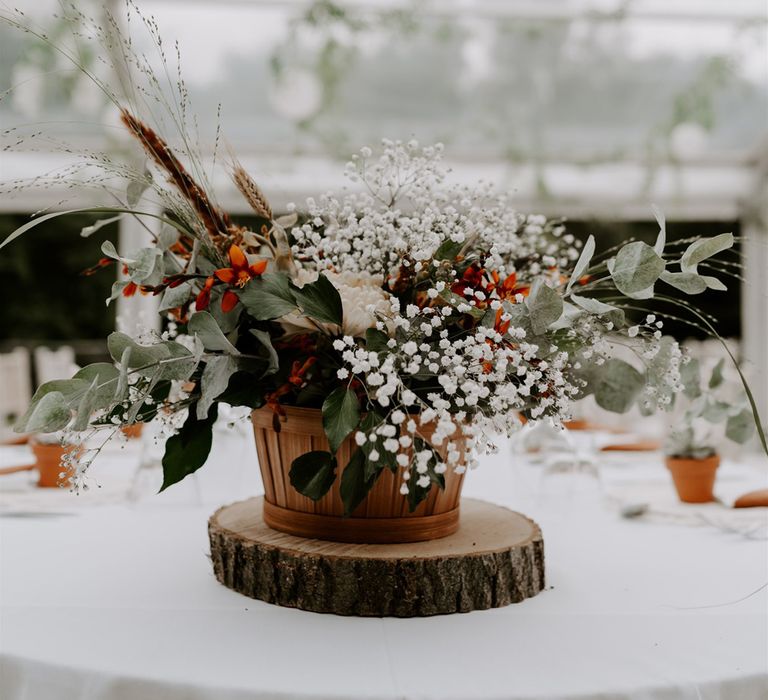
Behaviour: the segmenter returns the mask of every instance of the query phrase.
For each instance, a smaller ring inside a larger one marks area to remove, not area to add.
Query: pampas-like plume
[[[155,131],[132,115],[124,108],[121,112],[121,119],[131,132],[139,141],[144,149],[155,162],[159,166],[167,172],[170,179],[193,207],[213,240],[226,236],[231,223],[228,215],[214,206],[204,191],[187,172],[181,163],[175,156],[162,138],[157,135]]]
[[[236,186],[246,200],[257,215],[272,222],[273,213],[268,201],[258,186],[240,164],[236,160],[233,164],[232,178]]]

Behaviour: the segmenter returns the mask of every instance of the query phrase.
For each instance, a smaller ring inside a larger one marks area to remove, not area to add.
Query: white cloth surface
[[[468,476],[465,493],[519,509],[541,524],[545,540],[547,589],[533,599],[501,609],[422,619],[356,619],[279,608],[238,595],[215,582],[209,561],[206,522],[218,500],[233,500],[222,487],[199,488],[194,498],[171,500],[149,496],[136,503],[71,506],[64,516],[57,501],[49,517],[21,517],[21,511],[7,511],[0,521],[0,697],[4,700],[251,700],[273,698],[376,698],[633,699],[766,700],[768,690],[768,544],[703,523],[693,528],[649,518],[621,519],[616,504],[631,498],[634,483],[641,501],[649,495],[648,486],[672,488],[656,454],[601,457],[600,480],[585,474],[549,475],[505,447]],[[724,464],[719,481],[738,492],[765,486],[766,470]],[[212,482],[218,472],[232,475],[232,449],[218,450],[205,468]],[[235,458],[252,460],[248,469],[256,472],[255,456],[244,448]],[[104,482],[114,457],[99,469]],[[766,518],[763,508],[750,517]]]

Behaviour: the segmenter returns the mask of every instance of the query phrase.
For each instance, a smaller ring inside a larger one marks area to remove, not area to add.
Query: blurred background
[[[515,194],[519,210],[566,218],[571,232],[582,238],[593,232],[602,248],[632,236],[653,240],[657,231],[650,204],[654,203],[666,213],[670,239],[733,231],[743,267],[725,293],[707,292],[698,301],[719,319],[721,333],[735,341],[764,414],[768,411],[768,4],[763,0],[530,0],[402,2],[394,0],[319,2],[252,0],[136,0],[144,17],[155,16],[170,66],[175,72],[177,40],[182,74],[197,120],[199,147],[212,160],[214,143],[229,145],[261,185],[277,210],[322,190],[343,187],[343,162],[363,144],[375,146],[381,137],[444,142],[455,180],[486,179]],[[153,298],[120,299],[116,307],[105,308],[113,273],[84,277],[77,275],[100,257],[100,242],[110,238],[125,252],[138,247],[146,233],[129,219],[104,226],[86,240],[78,234],[95,219],[85,214],[54,220],[0,252],[0,378],[4,420],[21,409],[34,385],[105,354],[104,336],[116,326],[154,325]],[[113,107],[88,79],[37,39],[0,25],[0,130],[4,130],[0,162],[0,240],[38,211],[99,204],[95,191],[78,187],[76,176],[59,177],[43,188],[15,188],[10,182],[45,172],[64,173],[72,158],[61,145],[133,154]],[[53,39],[69,47],[92,72],[115,86],[120,81],[85,32],[58,18],[59,3],[47,0],[17,0],[16,5]],[[212,176],[220,201],[243,223],[247,210],[221,168]],[[74,6],[91,17],[125,16],[124,0],[80,0]],[[161,67],[145,27],[124,27],[153,66]],[[666,328],[681,339],[698,333],[670,322]]]

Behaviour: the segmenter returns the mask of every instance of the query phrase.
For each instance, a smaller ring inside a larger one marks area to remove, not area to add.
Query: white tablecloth
[[[768,690],[768,543],[702,520],[621,519],[617,507],[636,486],[639,499],[655,488],[675,501],[658,455],[635,456],[630,464],[613,455],[605,458],[601,482],[587,475],[541,477],[541,471],[504,450],[468,476],[466,494],[508,505],[536,519],[544,531],[548,588],[535,598],[502,609],[423,619],[354,619],[284,609],[240,596],[215,582],[208,557],[206,522],[216,503],[195,503],[200,497],[148,498],[136,504],[76,505],[63,509],[55,493],[57,516],[24,517],[8,509],[9,495],[4,496],[5,517],[0,517],[0,695],[3,700],[251,700],[266,698],[580,698],[766,700]],[[764,484],[765,474],[725,464],[720,473],[719,488],[736,492]],[[206,468],[211,475],[233,467],[221,451]],[[753,511],[750,518],[765,520],[766,514]]]

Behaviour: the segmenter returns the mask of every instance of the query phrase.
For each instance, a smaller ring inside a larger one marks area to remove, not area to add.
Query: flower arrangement
[[[44,383],[15,427],[20,431],[66,431],[84,438],[99,430],[111,435],[124,426],[160,418],[173,422],[174,432],[165,445],[163,489],[173,485],[205,464],[219,403],[272,410],[277,432],[288,405],[319,410],[330,450],[310,451],[293,461],[291,484],[314,501],[322,498],[342,471],[341,496],[348,514],[360,504],[385,469],[397,474],[411,511],[445,481],[445,472],[471,469],[499,434],[511,434],[526,420],[567,420],[572,402],[591,393],[604,409],[621,413],[638,404],[644,413],[669,408],[683,386],[684,353],[675,341],[662,335],[662,321],[651,314],[639,325],[628,318],[639,298],[682,309],[694,323],[715,333],[708,319],[680,296],[725,289],[721,280],[698,269],[734,244],[731,233],[667,245],[664,217],[656,211],[660,231],[654,246],[636,240],[598,254],[593,236],[582,244],[566,232],[563,222],[517,213],[510,199],[487,186],[451,186],[442,163],[443,146],[384,140],[379,153],[363,147],[345,168],[353,187],[346,195],[321,194],[279,217],[247,171],[233,157],[231,178],[259,221],[250,229],[238,224],[218,204],[189,146],[178,152],[105,85],[100,83],[147,156],[147,169],[137,173],[100,156],[88,162],[129,184],[119,206],[92,211],[160,220],[153,244],[124,257],[108,242],[92,271],[119,265],[126,278],[115,283],[111,297],[156,294],[169,326],[163,334],[134,339],[118,331],[107,338],[112,362],[83,367],[71,380]],[[83,488],[98,447],[80,452],[72,488]],[[338,447],[351,437],[357,446],[347,464],[336,464]],[[162,214],[144,212],[139,201],[147,191],[162,204]],[[67,212],[43,214],[14,232],[0,248],[38,223]],[[130,41],[108,38],[127,54],[131,51]],[[633,362],[618,356],[629,347]]]

